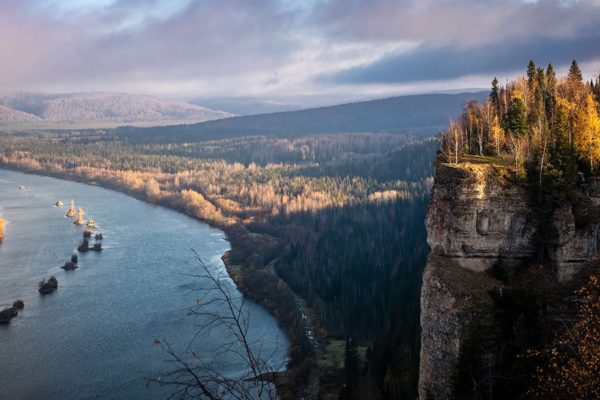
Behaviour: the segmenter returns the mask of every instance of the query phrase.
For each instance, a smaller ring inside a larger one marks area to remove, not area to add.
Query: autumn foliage
[[[528,355],[545,361],[538,366],[534,376],[535,386],[531,389],[529,394],[534,398],[547,399],[600,399],[600,282],[596,276],[591,276],[587,285],[577,292],[577,300],[580,304],[576,321],[554,340],[550,347],[541,351],[530,351]]]
[[[573,179],[569,174],[574,163],[591,173],[598,173],[600,154],[600,77],[588,83],[583,82],[582,74],[576,62],[572,63],[568,76],[558,79],[551,64],[546,68],[537,68],[531,60],[526,75],[501,87],[497,79],[492,82],[492,90],[488,100],[483,104],[472,102],[468,103],[462,116],[456,121],[451,122],[450,127],[444,134],[444,150],[449,161],[458,163],[462,155],[493,156],[512,160],[517,171],[533,170],[530,163],[537,172],[559,173],[563,179]]]

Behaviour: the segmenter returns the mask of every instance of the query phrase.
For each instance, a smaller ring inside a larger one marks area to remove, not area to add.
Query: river
[[[168,342],[179,352],[184,352],[192,341],[191,348],[201,357],[208,357],[225,338],[224,332],[218,329],[192,340],[201,322],[187,313],[204,294],[194,289],[207,284],[199,278],[190,276],[201,272],[192,250],[196,250],[234,291],[235,301],[240,304],[242,297],[226,273],[221,256],[230,247],[223,232],[177,212],[148,204],[117,192],[89,185],[10,171],[0,170],[0,215],[7,220],[5,239],[0,245],[0,303],[4,308],[18,298],[25,302],[25,309],[7,325],[0,325],[0,399],[164,399],[173,389],[147,383],[147,378],[159,376],[170,369],[167,355],[154,341]],[[280,371],[284,366],[288,344],[285,335],[273,317],[257,304],[247,301],[251,339],[261,344],[264,354],[275,353],[270,365]],[[60,268],[77,247],[83,231],[63,215],[71,199],[86,210],[86,218],[93,218],[104,236],[102,252],[87,252],[79,256],[80,269],[65,272]],[[60,285],[55,292],[43,296],[38,293],[38,281],[55,275]],[[224,362],[225,373],[240,373]],[[65,204],[61,209],[53,205],[61,199]]]

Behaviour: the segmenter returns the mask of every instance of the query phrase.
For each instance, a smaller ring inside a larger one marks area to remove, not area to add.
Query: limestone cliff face
[[[599,252],[600,234],[600,225],[598,216],[599,208],[595,200],[599,198],[581,196],[579,203],[578,210],[573,210],[573,207],[562,207],[555,211],[553,217],[553,224],[558,236],[556,248],[551,253],[551,257],[555,264],[557,277],[561,281],[567,281],[579,270],[582,264],[597,257]]]
[[[429,243],[432,253],[455,259],[461,267],[479,272],[487,270],[500,258],[510,263],[523,259],[531,258],[535,253],[532,239],[535,232],[535,219],[527,204],[528,196],[526,190],[508,182],[497,175],[490,165],[461,164],[457,166],[449,164],[438,164],[431,203],[426,222]]]
[[[470,327],[475,322],[480,324],[493,313],[492,290],[501,290],[503,284],[484,272],[500,261],[509,268],[534,261],[537,251],[534,239],[537,224],[534,212],[528,203],[529,196],[526,189],[504,177],[489,165],[462,164],[458,165],[438,163],[429,211],[426,222],[431,253],[424,273],[421,297],[421,345],[419,391],[420,399],[451,399],[453,371]],[[567,281],[584,263],[598,256],[600,237],[600,190],[597,200],[594,193],[581,194],[576,206],[564,207],[554,211],[553,220],[556,236],[556,245],[551,252],[548,262],[559,281]]]
[[[488,296],[488,292],[499,286],[499,282],[486,275],[466,270],[458,265],[454,260],[431,254],[423,279],[423,286],[421,298],[421,341],[419,395],[419,399],[451,399],[452,371],[460,355],[461,347],[473,322],[490,326],[489,313],[485,313],[492,305],[492,299]]]

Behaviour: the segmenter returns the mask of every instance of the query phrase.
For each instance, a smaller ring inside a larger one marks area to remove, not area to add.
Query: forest
[[[585,179],[598,174],[600,151],[600,76],[585,83],[577,62],[573,59],[567,77],[558,78],[551,63],[545,68],[537,67],[533,61],[529,62],[525,76],[503,86],[494,78],[489,98],[483,103],[469,102],[462,116],[457,121],[451,121],[449,128],[443,135],[443,150],[448,161],[456,163],[469,156],[478,156],[483,161],[499,164],[510,163],[518,179],[529,188],[538,217],[538,239],[540,247],[540,256],[543,260],[555,236],[550,225],[553,211],[560,205],[573,200],[575,188],[586,183]]]
[[[600,118],[598,114],[600,107],[600,77],[584,83],[582,72],[574,59],[565,78],[558,78],[551,63],[545,68],[537,67],[532,60],[528,63],[526,76],[500,87],[498,80],[494,78],[489,99],[482,103],[473,101],[468,103],[465,111],[459,120],[451,122],[450,127],[444,135],[445,142],[444,147],[451,161],[457,162],[461,154],[508,156],[513,160],[515,169],[523,173],[536,169],[542,175],[552,176],[564,183],[573,178],[573,174],[578,169],[589,175],[597,172],[600,149]]]
[[[394,97],[302,110],[227,118],[196,124],[141,129],[129,127],[118,128],[118,132],[132,142],[153,143],[193,142],[200,140],[218,140],[228,138],[260,135],[264,136],[289,137],[335,133],[387,133],[417,135],[422,138],[434,135],[446,127],[449,118],[453,118],[462,112],[463,103],[470,100],[480,100],[485,99],[487,92],[443,94],[425,94]]]
[[[252,136],[165,143],[132,139],[121,131],[89,130],[0,136],[0,166],[73,179],[117,189],[148,201],[177,209],[225,230],[233,248],[224,258],[229,270],[241,290],[261,303],[274,314],[286,329],[291,340],[290,373],[300,386],[314,370],[319,371],[321,392],[352,398],[394,399],[416,394],[419,348],[419,297],[421,277],[428,251],[424,222],[432,181],[434,156],[441,143],[435,139],[417,140],[408,135],[384,133],[356,133],[297,136]],[[306,299],[321,349],[314,349],[307,340],[296,301],[297,294]],[[329,357],[329,343],[347,342],[346,366],[324,365],[322,359]]]
[[[497,398],[538,398],[542,399],[597,398],[600,394],[598,347],[600,342],[598,308],[598,261],[588,263],[568,282],[559,283],[550,271],[552,267],[551,251],[561,245],[554,215],[563,206],[578,214],[574,223],[578,226],[586,226],[597,218],[594,204],[590,203],[586,193],[600,174],[600,75],[586,82],[576,60],[571,63],[567,77],[557,77],[552,64],[543,69],[530,60],[525,76],[502,86],[494,77],[489,98],[482,103],[470,102],[457,120],[452,121],[444,135],[440,163],[492,164],[494,171],[513,184],[526,189],[529,195],[528,204],[534,212],[536,231],[534,238],[537,253],[534,259],[510,269],[499,262],[489,273],[508,287],[500,296],[494,295],[495,334],[503,338],[491,346],[488,334],[480,323],[470,332],[453,377],[454,394],[457,398],[474,399]],[[484,365],[482,356],[491,352],[497,360]]]

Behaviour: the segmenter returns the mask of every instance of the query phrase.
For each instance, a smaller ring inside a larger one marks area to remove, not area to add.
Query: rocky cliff
[[[544,266],[537,265],[537,248],[535,238],[537,221],[533,207],[529,203],[529,192],[525,186],[512,179],[506,170],[487,164],[447,164],[438,162],[430,207],[426,222],[431,253],[425,270],[421,295],[421,345],[419,391],[420,399],[452,399],[453,377],[468,335],[476,325],[493,334],[486,336],[486,340],[494,341],[495,323],[492,316],[498,314],[493,295],[508,289],[506,282],[495,278],[492,270],[502,269],[503,273],[519,273],[526,265],[533,266],[558,285],[569,280],[585,262],[597,257],[600,234],[599,202],[594,190],[582,190],[575,202],[554,211],[552,221],[555,232],[555,243]]]
[[[525,189],[511,183],[503,176],[499,176],[491,165],[462,164],[456,165],[439,163],[437,167],[431,203],[426,222],[431,252],[454,260],[459,266],[474,271],[481,272],[490,268],[497,260],[502,259],[511,264],[523,259],[530,259],[535,253],[532,239],[535,232],[535,219],[527,204],[528,195]]]

